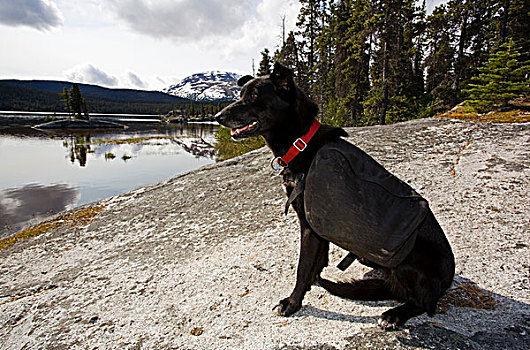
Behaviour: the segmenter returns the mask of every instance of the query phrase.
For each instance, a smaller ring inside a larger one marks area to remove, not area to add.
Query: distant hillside
[[[177,109],[190,101],[180,97],[172,96],[162,92],[125,89],[111,89],[89,84],[78,84],[82,94],[87,102],[89,113],[132,113],[149,114],[166,113],[173,109]],[[0,80],[0,110],[42,111],[59,112],[65,111],[60,95],[64,87],[71,88],[72,82],[33,80],[29,81],[17,80]]]
[[[216,71],[210,71],[201,73],[194,74],[185,78],[176,84],[173,85],[164,90],[168,94],[196,101],[206,102],[219,101],[229,101],[236,100],[239,96],[241,88],[237,86],[237,81],[241,76],[235,73]]]

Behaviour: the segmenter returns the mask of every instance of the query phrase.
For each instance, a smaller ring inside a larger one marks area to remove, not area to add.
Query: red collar
[[[300,152],[304,151],[312,137],[313,137],[319,128],[321,124],[318,120],[314,119],[313,123],[311,125],[309,130],[306,134],[301,137],[296,139],[286,154],[282,157],[278,157],[274,160],[278,165],[283,167],[287,167],[290,161],[294,159]]]

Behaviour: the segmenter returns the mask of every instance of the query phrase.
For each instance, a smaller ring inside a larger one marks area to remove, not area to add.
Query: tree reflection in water
[[[63,143],[64,146],[69,149],[69,154],[70,160],[73,165],[77,159],[81,167],[85,167],[87,162],[87,153],[94,153],[91,149],[90,141],[91,137],[90,134],[80,136],[70,136],[69,140],[65,140]]]

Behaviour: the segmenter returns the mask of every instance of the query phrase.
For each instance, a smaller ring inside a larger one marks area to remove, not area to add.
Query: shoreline
[[[259,149],[243,156],[195,170],[155,185],[93,203],[105,207],[88,222],[67,223],[40,236],[26,240],[0,252],[0,349],[73,348],[122,348],[237,349],[355,349],[366,347],[397,349],[446,348],[477,349],[501,348],[528,349],[530,326],[529,284],[530,248],[528,242],[530,202],[528,191],[530,184],[530,124],[479,124],[443,119],[422,119],[393,125],[347,129],[353,142],[426,197],[452,245],[457,265],[455,288],[442,303],[443,310],[432,318],[423,315],[412,320],[398,332],[382,332],[376,325],[379,314],[396,303],[392,302],[358,302],[336,298],[317,286],[307,294],[301,311],[288,318],[276,316],[271,310],[278,301],[289,294],[295,279],[299,236],[296,216],[291,209],[287,217],[282,215],[284,196],[279,179],[269,167],[270,151]],[[330,252],[330,265],[323,273],[331,279],[360,278],[371,274],[371,270],[355,263],[343,274],[334,267],[345,253],[334,246]]]

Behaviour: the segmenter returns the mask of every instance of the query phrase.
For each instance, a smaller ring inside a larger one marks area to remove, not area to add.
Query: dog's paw
[[[301,308],[301,304],[300,303],[296,303],[290,298],[286,298],[282,300],[273,308],[273,310],[277,310],[277,314],[281,316],[286,316],[284,317],[290,316],[296,312]]]
[[[380,327],[384,330],[396,330],[405,323],[400,319],[399,315],[392,312],[392,310],[388,311],[383,313],[379,319],[378,322],[378,326]]]

